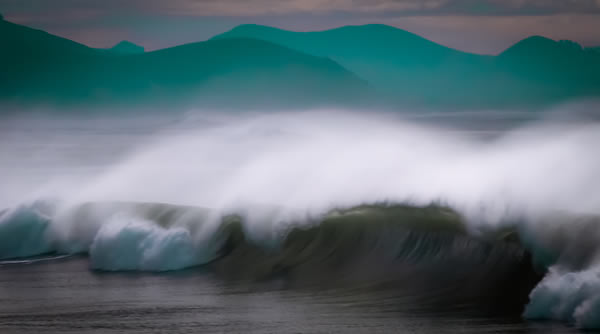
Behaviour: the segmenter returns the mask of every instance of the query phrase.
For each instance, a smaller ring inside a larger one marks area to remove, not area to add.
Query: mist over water
[[[173,119],[157,116],[142,123],[117,117],[91,120],[20,120],[6,123],[1,145],[3,184],[13,185],[0,193],[0,205],[6,208],[28,200],[57,197],[66,202],[113,201],[157,202],[217,208],[259,205],[278,206],[291,210],[318,212],[336,206],[345,206],[383,201],[426,203],[441,201],[471,216],[481,214],[490,222],[500,222],[508,214],[543,214],[553,211],[599,214],[600,189],[594,179],[600,169],[600,159],[594,154],[600,134],[600,122],[561,122],[540,120],[517,125],[508,130],[455,128],[436,123],[370,111],[313,110],[309,111],[256,114],[221,114],[202,111]]]
[[[599,327],[600,295],[595,287],[600,286],[600,233],[596,232],[600,214],[600,157],[597,146],[600,141],[600,121],[542,117],[517,122],[500,112],[474,121],[463,115],[425,118],[366,110],[358,111],[323,109],[256,113],[220,113],[203,110],[180,115],[151,114],[142,121],[116,116],[91,119],[49,118],[43,116],[15,117],[2,121],[0,137],[0,210],[7,209],[0,217],[0,241],[5,245],[19,233],[24,238],[0,248],[0,258],[11,258],[37,255],[52,251],[60,253],[88,252],[92,268],[107,270],[173,271],[214,260],[223,242],[217,227],[225,214],[242,215],[244,230],[255,242],[276,247],[290,226],[315,224],[333,209],[356,207],[363,204],[406,203],[419,207],[437,203],[455,210],[465,220],[469,233],[476,235],[504,227],[518,230],[522,243],[549,272],[532,293],[532,299],[525,312],[525,317],[563,320],[584,328]],[[111,203],[159,203],[206,208],[208,212],[179,215],[166,225],[148,220],[136,210],[110,205]],[[85,203],[108,203],[85,214],[85,222],[75,208]]]

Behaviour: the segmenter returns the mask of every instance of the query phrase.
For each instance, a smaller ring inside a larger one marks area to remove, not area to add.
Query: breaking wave
[[[0,225],[4,231],[22,231],[3,245],[0,264],[32,263],[33,261],[13,259],[48,254],[88,254],[91,269],[106,271],[169,271],[204,265],[225,279],[244,280],[266,280],[283,278],[290,284],[302,286],[327,282],[336,287],[344,284],[399,285],[416,293],[435,295],[436,302],[446,299],[458,304],[479,301],[493,301],[494,310],[523,310],[528,301],[529,291],[531,300],[524,310],[524,316],[534,319],[558,319],[572,322],[581,328],[595,328],[598,303],[598,272],[586,269],[593,259],[582,256],[594,252],[593,245],[582,245],[576,250],[569,249],[569,241],[561,226],[579,227],[581,233],[593,226],[592,218],[562,217],[562,223],[546,236],[548,245],[527,242],[527,231],[519,231],[518,225],[473,233],[469,231],[464,218],[454,210],[434,204],[425,207],[387,203],[330,210],[321,215],[304,217],[302,221],[279,222],[268,238],[257,238],[248,231],[247,217],[241,214],[219,213],[197,207],[142,203],[87,203],[56,211],[50,217],[47,208],[36,204],[3,213]],[[274,211],[263,217],[279,217]],[[44,259],[62,259],[61,255]],[[72,230],[65,231],[63,226],[71,226]]]
[[[48,253],[54,250],[47,235],[47,229],[50,222],[50,218],[40,211],[34,204],[30,206],[24,206],[13,209],[7,209],[0,213],[0,259],[28,257]]]
[[[367,117],[344,113],[302,113],[216,121],[216,125],[175,131],[164,138],[144,140],[138,152],[89,175],[56,178],[27,193],[17,186],[31,178],[17,168],[5,182],[13,192],[0,192],[1,205],[8,208],[0,213],[0,265],[60,259],[65,255],[82,254],[89,257],[90,269],[101,271],[169,271],[201,266],[228,280],[281,281],[293,286],[320,285],[400,286],[433,302],[451,301],[457,305],[486,301],[491,310],[506,309],[532,319],[551,319],[569,322],[580,328],[600,328],[600,183],[600,164],[595,145],[600,141],[600,126],[592,124],[532,126],[481,139],[438,128],[419,126],[390,118]],[[74,162],[57,161],[59,169]]]
[[[493,301],[493,310],[520,310],[526,301],[527,293],[541,277],[532,265],[530,254],[521,246],[512,230],[493,231],[477,236],[468,234],[463,218],[451,209],[435,204],[424,207],[386,203],[331,210],[317,216],[305,216],[302,220],[279,222],[268,238],[249,233],[248,217],[242,214],[220,213],[196,207],[143,203],[87,203],[56,211],[53,217],[28,220],[40,224],[33,243],[46,246],[27,249],[19,246],[18,252],[2,252],[2,258],[48,254],[87,254],[91,269],[105,271],[172,271],[202,265],[226,280],[266,281],[283,278],[290,286],[329,285],[333,287],[356,284],[374,287],[391,284],[416,293],[433,296],[436,304],[443,301],[462,304],[478,301]],[[0,223],[8,226],[21,223],[19,215],[9,215]],[[35,217],[39,210],[34,205],[19,210]],[[31,263],[26,260],[3,260],[0,264]],[[264,217],[279,217],[272,207]],[[68,225],[73,229],[68,231],[63,228]],[[63,259],[56,256],[47,258]]]

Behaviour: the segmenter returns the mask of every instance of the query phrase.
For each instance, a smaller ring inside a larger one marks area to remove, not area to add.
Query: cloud
[[[306,13],[317,14],[324,14],[334,12],[361,14],[368,13],[379,13],[387,15],[408,15],[406,16],[459,14],[466,15],[543,15],[573,13],[600,13],[600,0],[173,0],[169,1],[155,0],[130,0],[128,4],[138,3],[142,7],[158,12],[178,15],[223,16],[249,16]],[[113,3],[122,5],[125,3],[116,1]]]
[[[250,15],[263,15],[305,13],[319,14],[318,13],[342,12],[357,13],[374,12],[395,11],[399,12],[408,11],[416,12],[429,10],[443,5],[444,0],[407,0],[401,1],[379,0],[271,0],[235,0],[225,1],[203,0],[178,0],[170,3],[170,9],[175,10],[177,14],[183,14],[182,10],[186,10],[188,14],[241,16]]]
[[[546,15],[572,13],[600,13],[600,0],[169,0],[106,0],[102,1],[92,0],[2,0],[0,10],[9,13],[54,13],[58,15],[66,11],[92,11],[100,13],[131,12],[168,15],[214,16],[251,16],[296,14],[300,13],[323,14],[335,12],[352,14],[379,13],[385,15],[404,15],[408,16],[431,15],[471,15],[475,16],[518,15]]]
[[[599,0],[447,0],[445,4],[440,12],[445,13],[473,15],[519,16],[530,15],[543,15],[566,14],[578,13],[583,14],[600,13],[600,4]]]

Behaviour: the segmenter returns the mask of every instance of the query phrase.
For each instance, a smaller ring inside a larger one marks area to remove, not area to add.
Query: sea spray
[[[11,258],[49,252],[90,254],[92,268],[104,270],[173,270],[206,263],[214,259],[238,259],[236,249],[269,260],[259,265],[263,273],[295,274],[294,263],[310,263],[301,251],[292,263],[277,257],[291,231],[320,226],[331,211],[379,203],[406,204],[422,209],[432,203],[442,203],[460,216],[470,237],[460,246],[472,243],[489,251],[476,254],[505,254],[502,246],[488,248],[486,231],[511,230],[501,242],[521,242],[536,261],[551,272],[533,292],[525,317],[567,320],[585,328],[595,328],[596,296],[591,292],[598,283],[595,258],[598,249],[586,245],[595,241],[596,222],[581,231],[570,217],[595,216],[600,215],[600,159],[596,153],[600,135],[600,125],[594,122],[561,124],[540,122],[483,137],[468,131],[456,131],[436,125],[416,124],[392,115],[325,110],[232,116],[206,115],[212,125],[195,126],[193,122],[140,142],[133,153],[111,159],[109,151],[101,168],[74,168],[75,179],[69,181],[70,169],[98,153],[82,145],[78,154],[64,154],[55,140],[47,148],[47,161],[35,163],[36,168],[16,154],[5,155],[16,168],[2,170],[2,182],[24,185],[0,189],[3,208],[14,207],[1,215],[0,230],[19,232],[1,233],[3,258]],[[49,215],[32,215],[9,204],[38,192],[41,187],[45,195],[60,197],[60,208]],[[449,241],[440,249],[437,237],[417,235],[413,244],[443,259],[439,250],[461,252]],[[507,271],[519,263],[517,274],[530,273],[531,265],[517,246]],[[346,239],[330,238],[329,233],[346,233],[344,229],[325,229],[313,236],[346,244]],[[554,227],[544,217],[556,217],[561,233],[547,232]],[[42,186],[27,182],[47,169]],[[377,237],[371,243],[387,249],[388,239]],[[209,213],[184,215],[191,208],[207,208]],[[101,147],[103,138],[112,138],[114,133],[110,131],[93,139]],[[189,208],[185,210],[166,209],[162,202]],[[56,170],[60,171],[60,182],[53,182]],[[235,217],[235,221],[224,225],[225,217]],[[559,311],[544,306],[563,305]],[[404,240],[405,232],[396,236],[394,240]],[[363,234],[357,233],[352,240],[358,242]],[[555,240],[554,235],[574,236]],[[495,255],[483,259],[501,259]]]

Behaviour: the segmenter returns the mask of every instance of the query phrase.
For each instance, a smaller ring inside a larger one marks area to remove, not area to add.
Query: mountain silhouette
[[[586,49],[597,52],[600,52],[600,46],[596,47],[592,47]]]
[[[497,57],[497,62],[501,72],[508,73],[519,79],[514,81],[520,85],[514,88],[522,89],[531,96],[536,96],[541,99],[546,98],[550,95],[557,99],[567,98],[575,96],[600,96],[600,54],[591,50],[587,50],[575,42],[566,40],[556,41],[540,36],[532,36],[521,41],[506,50]],[[529,88],[530,86],[538,88],[537,90]]]
[[[0,79],[0,99],[17,103],[61,103],[65,104],[118,103],[192,102],[203,105],[225,105],[230,106],[330,104],[353,100],[368,90],[368,84],[330,59],[312,56],[265,41],[247,38],[220,40],[194,43],[152,52],[125,55],[91,48],[44,32],[1,20],[0,25],[0,42],[3,46],[0,60],[9,70]]]
[[[5,21],[0,21],[0,43],[2,47],[0,54],[0,62],[3,66],[3,74],[0,78],[0,97],[4,100],[17,98],[21,96],[29,98],[36,94],[40,98],[46,97],[53,98],[56,88],[64,84],[65,90],[70,77],[76,74],[75,72],[86,65],[93,66],[93,60],[98,52],[81,44],[49,34],[43,31],[29,28]],[[65,80],[62,84],[59,80]]]
[[[396,92],[400,89],[409,89],[419,82],[426,73],[430,73],[440,80],[447,76],[454,76],[458,69],[456,65],[468,65],[473,66],[485,61],[486,57],[466,53],[448,48],[432,42],[412,33],[385,25],[372,24],[360,26],[347,26],[330,30],[314,32],[293,32],[260,25],[241,25],[228,32],[214,37],[216,39],[238,37],[247,37],[265,40],[318,56],[329,57],[380,88],[392,90]]]
[[[137,54],[144,53],[145,51],[144,47],[135,44],[131,42],[125,40],[120,42],[111,48],[107,50],[110,51],[114,53],[123,54]]]
[[[330,30],[311,32],[295,32],[257,25],[242,25],[213,38],[218,39],[246,37],[261,39],[286,46],[300,51],[319,56],[329,57],[368,81],[372,85],[402,101],[409,101],[417,104],[471,106],[479,107],[494,106],[535,105],[554,102],[565,99],[600,95],[600,76],[598,70],[600,60],[596,54],[583,49],[578,44],[568,41],[555,41],[541,37],[530,37],[516,44],[498,56],[479,55],[459,51],[435,43],[404,30],[384,25],[348,26]]]
[[[150,52],[129,42],[123,42],[111,49],[96,49],[38,30],[1,20],[0,25],[1,61],[5,68],[0,79],[0,102],[35,104],[43,103],[84,105],[91,104],[175,104],[223,107],[287,107],[325,105],[390,107],[413,106],[460,108],[493,108],[497,107],[540,106],[572,99],[600,96],[600,52],[569,41],[556,41],[538,36],[526,38],[496,56],[472,54],[445,47],[406,31],[385,25],[350,26],[318,32],[295,32],[257,25],[242,25],[206,41]]]

